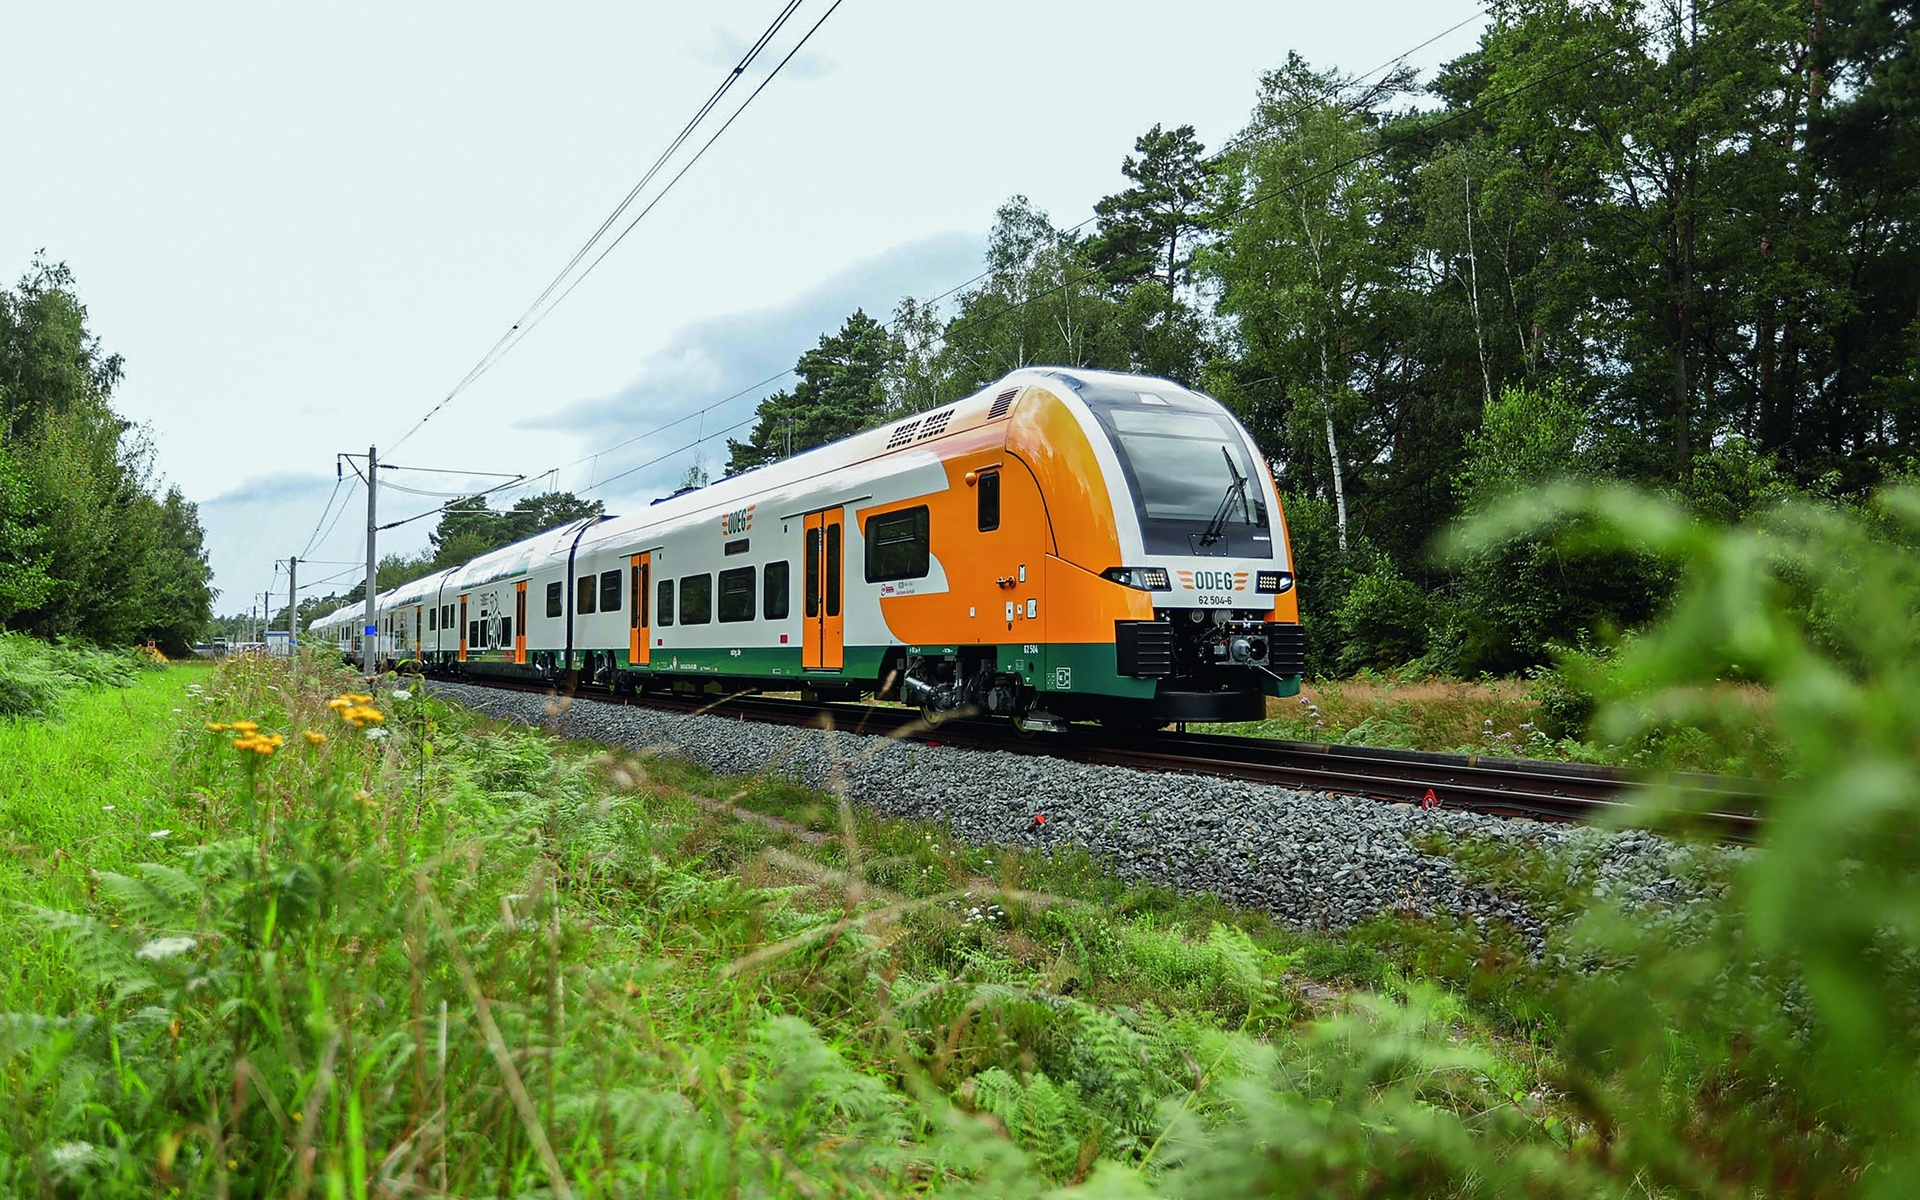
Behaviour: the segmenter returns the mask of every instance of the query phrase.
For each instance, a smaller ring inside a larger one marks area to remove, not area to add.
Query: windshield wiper
[[[1232,504],[1236,498],[1241,499],[1244,517],[1251,524],[1252,518],[1247,506],[1245,487],[1247,480],[1239,471],[1227,446],[1222,445],[1221,449],[1233,481],[1226,491],[1212,519],[1199,539],[1199,544],[1205,546],[1215,544],[1223,535]]]

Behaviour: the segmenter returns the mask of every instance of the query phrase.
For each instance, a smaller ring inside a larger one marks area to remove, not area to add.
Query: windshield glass
[[[1245,526],[1251,511],[1256,527],[1266,527],[1266,515],[1251,482],[1254,472],[1241,439],[1228,423],[1211,413],[1154,407],[1115,408],[1102,414],[1134,476],[1144,517],[1151,520],[1196,520],[1204,523],[1213,520],[1235,479],[1221,450],[1226,447],[1247,486],[1228,505],[1227,524]]]

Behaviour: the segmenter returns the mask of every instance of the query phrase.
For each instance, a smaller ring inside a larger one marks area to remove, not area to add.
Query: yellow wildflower
[[[366,704],[371,702],[373,698],[370,694],[352,693],[346,693],[341,697],[351,702],[357,704]]]
[[[216,722],[206,722],[205,727],[208,731],[215,732],[224,732],[229,728],[228,724]]]
[[[384,714],[377,709],[364,704],[356,704],[342,710],[340,714],[343,720],[356,728],[363,727],[368,723],[380,724],[384,722]]]
[[[263,756],[269,756],[285,742],[282,734],[262,734],[255,732],[233,740],[232,744],[237,749],[257,753]]]
[[[317,745],[321,744],[328,740],[325,733],[312,730],[307,730],[304,734],[305,738],[310,744]]]
[[[259,727],[256,722],[248,721],[237,721],[232,723],[230,727],[233,731],[245,734],[251,734],[257,731]]]

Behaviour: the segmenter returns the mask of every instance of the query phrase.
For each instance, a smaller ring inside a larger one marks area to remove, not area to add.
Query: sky
[[[350,588],[365,554],[366,497],[351,473],[336,487],[336,454],[379,446],[381,460],[426,471],[382,473],[381,522],[431,510],[440,500],[384,486],[448,493],[501,482],[479,471],[532,476],[502,500],[555,486],[601,498],[616,513],[671,490],[697,462],[716,474],[776,375],[859,307],[883,321],[903,296],[933,297],[978,273],[996,207],[1021,194],[1065,228],[1126,184],[1120,164],[1148,127],[1191,124],[1210,150],[1245,126],[1262,76],[1296,51],[1316,67],[1363,74],[1402,56],[1423,75],[1473,46],[1484,21],[1469,0],[1365,0],[1339,5],[1278,0],[802,0],[780,34],[624,219],[630,220],[756,86],[766,88],[568,297],[424,423],[597,229],[783,8],[786,0],[708,0],[700,4],[345,3],[329,5],[74,3],[0,6],[0,76],[9,82],[8,178],[0,190],[0,280],[18,280],[39,250],[71,266],[94,333],[127,364],[114,404],[154,442],[160,474],[199,505],[223,614],[288,583],[275,562],[301,554],[302,594]],[[382,533],[379,553],[412,553],[425,545],[431,517]],[[824,21],[777,76],[770,71],[824,15]]]

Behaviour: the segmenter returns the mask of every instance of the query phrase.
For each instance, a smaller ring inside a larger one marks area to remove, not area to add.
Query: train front
[[[1305,661],[1293,568],[1279,497],[1266,463],[1245,428],[1217,401],[1167,381],[1101,372],[1052,370],[1043,385],[1084,435],[1093,461],[1069,472],[1055,471],[1049,506],[1088,511],[1087,528],[1064,530],[1060,512],[1051,513],[1064,569],[1048,579],[1057,621],[1064,600],[1089,628],[1071,643],[1104,634],[1108,672],[1090,661],[1071,691],[1039,698],[1064,716],[1092,716],[1123,724],[1257,720],[1265,715],[1265,697],[1298,694]],[[1051,405],[1022,402],[1021,409],[1036,416]],[[1058,427],[1040,435],[1063,441]],[[1009,447],[1022,440],[1016,427]]]

